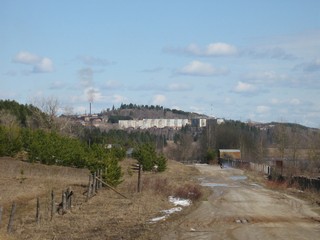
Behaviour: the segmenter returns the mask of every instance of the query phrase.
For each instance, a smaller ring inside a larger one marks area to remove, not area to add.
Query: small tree
[[[153,146],[149,144],[144,144],[139,147],[133,152],[133,156],[142,166],[143,164],[143,170],[145,171],[149,171],[153,170],[153,168],[156,164],[158,167],[158,171],[164,171],[166,168],[166,158],[162,155],[158,156]]]
[[[163,154],[160,154],[157,158],[155,162],[156,165],[158,166],[157,171],[162,172],[166,170],[167,166],[167,160]]]
[[[209,149],[207,152],[206,159],[207,163],[213,162],[216,158],[216,151],[212,150]]]

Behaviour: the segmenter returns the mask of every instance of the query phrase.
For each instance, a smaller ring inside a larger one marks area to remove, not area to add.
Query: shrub
[[[166,196],[170,195],[171,190],[171,186],[169,185],[168,180],[167,178],[155,177],[150,178],[150,177],[148,178],[144,178],[142,184],[143,191],[144,190],[151,190],[156,193],[159,194],[165,195]]]
[[[189,199],[193,201],[196,200],[200,199],[202,196],[201,188],[199,185],[195,184],[185,184],[185,185],[178,187],[174,192],[174,197],[182,198],[187,199]]]

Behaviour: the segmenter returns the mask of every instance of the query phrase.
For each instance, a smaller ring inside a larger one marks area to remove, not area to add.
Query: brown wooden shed
[[[225,159],[240,160],[241,160],[241,151],[238,149],[219,149],[219,158]]]

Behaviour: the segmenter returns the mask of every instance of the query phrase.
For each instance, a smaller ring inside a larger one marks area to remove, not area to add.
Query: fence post
[[[96,176],[96,172],[94,172],[93,175],[93,188],[92,191],[94,195],[96,192],[96,183],[97,185]]]
[[[69,188],[68,186],[67,193],[67,208],[70,209],[71,209],[72,201],[72,197],[73,193],[70,186]]]
[[[39,224],[40,222],[40,201],[39,197],[37,197],[37,201],[36,212],[36,223]]]
[[[52,189],[51,196],[51,219],[49,220],[52,220],[56,209],[55,208],[55,203],[54,199],[55,197],[54,192]]]
[[[66,192],[64,191],[62,191],[62,208],[64,214],[66,211]]]
[[[89,180],[87,192],[87,196],[86,201],[88,201],[91,195],[92,188],[91,190],[92,175],[90,173],[89,175]]]
[[[9,222],[7,229],[7,233],[9,233],[9,235],[12,231],[13,224],[15,211],[16,211],[16,204],[17,203],[13,202],[10,215]]]
[[[1,229],[2,216],[3,209],[1,205],[0,207],[0,227]]]
[[[70,187],[69,186],[65,192],[66,196],[66,208],[67,210],[70,209],[69,200],[70,191]]]
[[[141,176],[142,172],[141,174],[143,166],[140,164],[139,163],[138,177],[138,192],[141,192]]]
[[[98,177],[101,181],[102,179],[102,169],[99,169],[98,172]],[[98,182],[98,189],[101,189],[102,188],[102,184],[99,180]]]

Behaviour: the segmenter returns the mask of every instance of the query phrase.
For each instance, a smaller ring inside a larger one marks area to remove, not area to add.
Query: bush
[[[185,184],[185,185],[178,187],[174,192],[174,197],[182,198],[187,199],[189,199],[193,201],[200,199],[202,196],[201,188],[199,185],[195,184]]]
[[[150,190],[157,194],[166,195],[164,196],[169,196],[171,191],[171,188],[168,182],[168,180],[167,178],[157,177],[150,177],[146,178],[143,178],[142,187],[143,191],[148,190]]]
[[[18,152],[22,150],[22,146],[21,131],[19,127],[17,127],[13,126],[9,128],[9,127],[0,126],[0,156],[13,156],[17,154]]]

